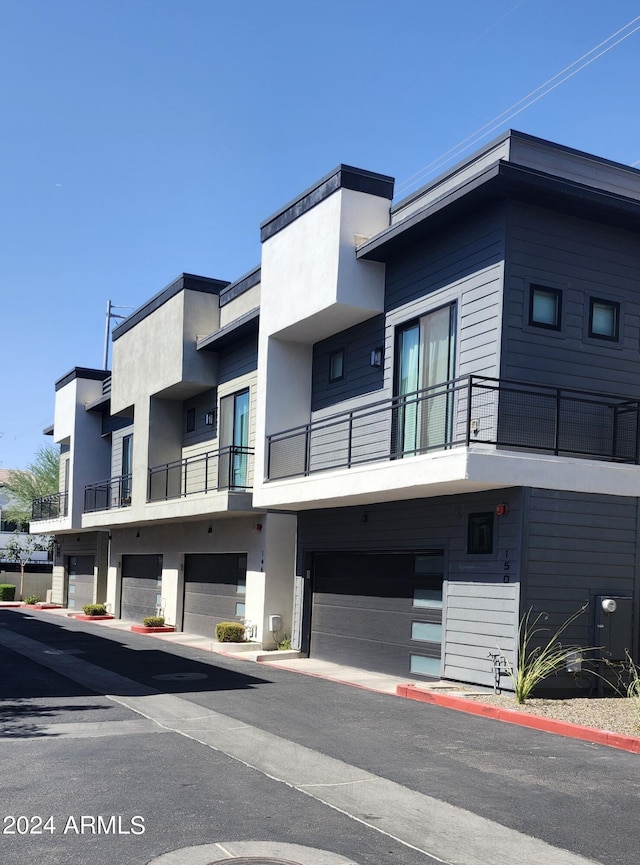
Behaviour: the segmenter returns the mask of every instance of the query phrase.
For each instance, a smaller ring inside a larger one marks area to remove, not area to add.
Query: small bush
[[[292,647],[291,641],[291,637],[285,635],[285,637],[277,643],[277,650],[290,650]]]
[[[34,605],[40,602],[40,600],[39,596],[34,595],[30,595],[25,598],[24,602],[28,605]]]
[[[0,584],[0,601],[13,601],[15,598],[16,586],[11,584]]]
[[[108,614],[107,611],[106,605],[102,604],[89,604],[82,607],[84,613],[88,616],[103,616]]]
[[[165,616],[147,616],[142,619],[144,627],[153,628],[160,627],[164,627],[165,623]]]
[[[221,622],[216,625],[215,631],[216,639],[220,642],[245,642],[245,629],[243,624],[235,622]]]

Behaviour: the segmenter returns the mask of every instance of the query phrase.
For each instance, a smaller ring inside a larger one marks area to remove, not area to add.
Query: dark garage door
[[[443,551],[429,551],[421,554],[317,554],[314,558],[310,656],[334,662],[399,676],[413,675],[440,678],[442,614]]]
[[[94,591],[94,556],[69,556],[67,562],[68,581],[67,592],[67,604],[70,609],[79,610],[85,605],[93,603]]]
[[[162,605],[162,555],[123,555],[122,562],[121,618],[134,621],[140,623],[144,617],[156,615],[158,606]]]
[[[215,634],[215,625],[222,621],[238,621],[244,617],[244,606],[246,586],[246,572],[247,558],[245,554],[186,554],[185,559],[185,581],[183,631],[213,638]]]

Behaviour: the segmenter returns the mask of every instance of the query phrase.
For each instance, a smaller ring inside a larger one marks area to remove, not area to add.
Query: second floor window
[[[529,325],[555,330],[561,330],[561,317],[562,295],[561,291],[557,289],[535,285],[531,285],[530,294]]]
[[[620,308],[618,303],[592,298],[590,300],[589,325],[589,337],[598,339],[602,339],[612,341],[617,341],[619,337],[619,312]]]

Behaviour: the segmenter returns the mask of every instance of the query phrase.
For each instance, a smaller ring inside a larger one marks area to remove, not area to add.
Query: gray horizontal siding
[[[443,668],[445,677],[490,686],[494,683],[493,664],[490,654],[498,652],[504,655],[513,667],[516,654],[519,605],[519,584],[492,582],[451,582],[447,584],[443,633]],[[503,687],[510,687],[510,680],[504,677],[501,683]]]
[[[590,603],[587,612],[577,620],[567,633],[567,638],[588,646],[594,644],[594,599],[596,595],[605,594],[634,596],[637,577],[637,499],[536,489],[529,492],[528,542],[526,548],[526,591],[522,599],[522,612],[530,608],[549,613],[549,626],[558,626],[585,603]]]
[[[212,388],[195,397],[185,401],[183,405],[183,447],[190,446],[214,439],[217,435],[217,388]],[[195,409],[195,429],[190,432],[186,432],[186,417],[188,409]],[[213,413],[214,424],[208,426],[205,421],[207,413]]]
[[[427,499],[420,499],[363,506],[300,512],[298,516],[299,573],[304,574],[304,555],[309,552],[338,551],[416,551],[428,549],[445,549],[448,580],[485,581],[498,579],[501,583],[505,572],[514,583],[519,579],[522,509],[522,493],[518,488],[496,492],[478,493]],[[496,519],[495,547],[492,555],[471,555],[467,553],[467,514],[493,511],[497,502],[508,504],[508,514]],[[505,571],[505,562],[510,565]]]
[[[500,205],[477,217],[473,217],[450,228],[387,264],[385,302],[387,311],[396,309],[411,301],[424,297],[452,283],[504,260],[504,210]]]
[[[505,378],[585,390],[609,392],[636,397],[640,396],[640,297],[637,290],[640,279],[640,238],[635,234],[524,205],[512,204],[510,210],[502,374]],[[562,331],[558,332],[528,326],[528,292],[530,283],[546,285],[561,289],[563,294]],[[620,343],[589,339],[588,334],[589,300],[592,296],[621,303]]]
[[[322,409],[364,394],[373,394],[372,399],[376,398],[375,394],[384,386],[383,367],[372,367],[370,362],[371,350],[384,345],[384,316],[380,315],[313,345],[312,388],[312,411]],[[340,381],[329,382],[329,366],[331,354],[344,349],[344,376]]]
[[[218,364],[218,383],[222,384],[249,373],[257,369],[258,346],[256,334],[252,334],[239,341],[231,347],[220,352]]]

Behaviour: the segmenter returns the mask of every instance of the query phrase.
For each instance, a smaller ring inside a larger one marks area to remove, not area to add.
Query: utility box
[[[627,652],[632,653],[633,623],[633,603],[631,597],[612,595],[598,595],[595,599],[595,638],[594,645],[600,649],[601,658],[613,661],[625,660]]]
[[[279,632],[282,627],[282,620],[281,615],[277,614],[273,614],[268,616],[268,628],[270,632]]]

